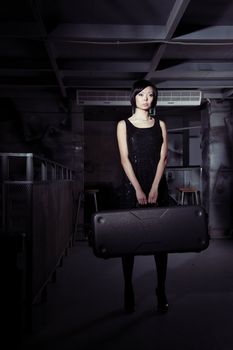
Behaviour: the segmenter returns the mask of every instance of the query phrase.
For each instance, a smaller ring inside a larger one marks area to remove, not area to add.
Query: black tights
[[[157,270],[157,289],[163,291],[165,291],[165,287],[166,277],[167,268],[168,254],[163,252],[159,253],[156,253],[154,256],[155,261]],[[129,256],[124,256],[122,257],[123,277],[124,275],[125,288],[130,287],[132,287],[132,279],[134,263],[134,256],[132,255],[127,255]]]

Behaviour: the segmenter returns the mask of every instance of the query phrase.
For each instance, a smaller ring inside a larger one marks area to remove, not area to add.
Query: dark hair
[[[148,80],[147,80],[141,79],[143,80],[138,80],[135,82],[134,83],[132,87],[130,96],[130,100],[132,107],[134,113],[136,109],[136,103],[135,99],[136,95],[146,88],[147,87],[152,87],[153,91],[153,98],[154,96],[151,106],[151,108],[154,108],[156,106],[158,94],[158,91],[156,87],[153,83]]]

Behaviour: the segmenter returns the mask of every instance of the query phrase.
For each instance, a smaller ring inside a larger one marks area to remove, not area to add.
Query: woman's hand
[[[158,191],[157,189],[153,189],[152,191],[152,188],[148,196],[148,203],[152,204],[156,204],[158,196]]]
[[[145,193],[141,190],[137,190],[136,193],[136,197],[138,201],[139,204],[142,205],[146,205],[147,203],[147,199]]]

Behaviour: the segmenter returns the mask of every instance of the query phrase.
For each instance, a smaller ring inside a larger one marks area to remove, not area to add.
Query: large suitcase
[[[92,217],[92,246],[94,254],[98,257],[105,258],[118,257],[129,254],[138,255],[150,255],[159,252],[177,253],[182,252],[199,252],[207,248],[209,244],[209,240],[207,220],[207,214],[202,206],[190,206],[142,208],[129,210],[113,210],[94,213]]]

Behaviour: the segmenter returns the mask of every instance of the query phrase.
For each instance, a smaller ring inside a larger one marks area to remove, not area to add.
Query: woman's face
[[[153,96],[153,88],[149,86],[148,86],[140,92],[135,96],[136,107],[143,110],[149,110],[150,108],[154,97]]]

